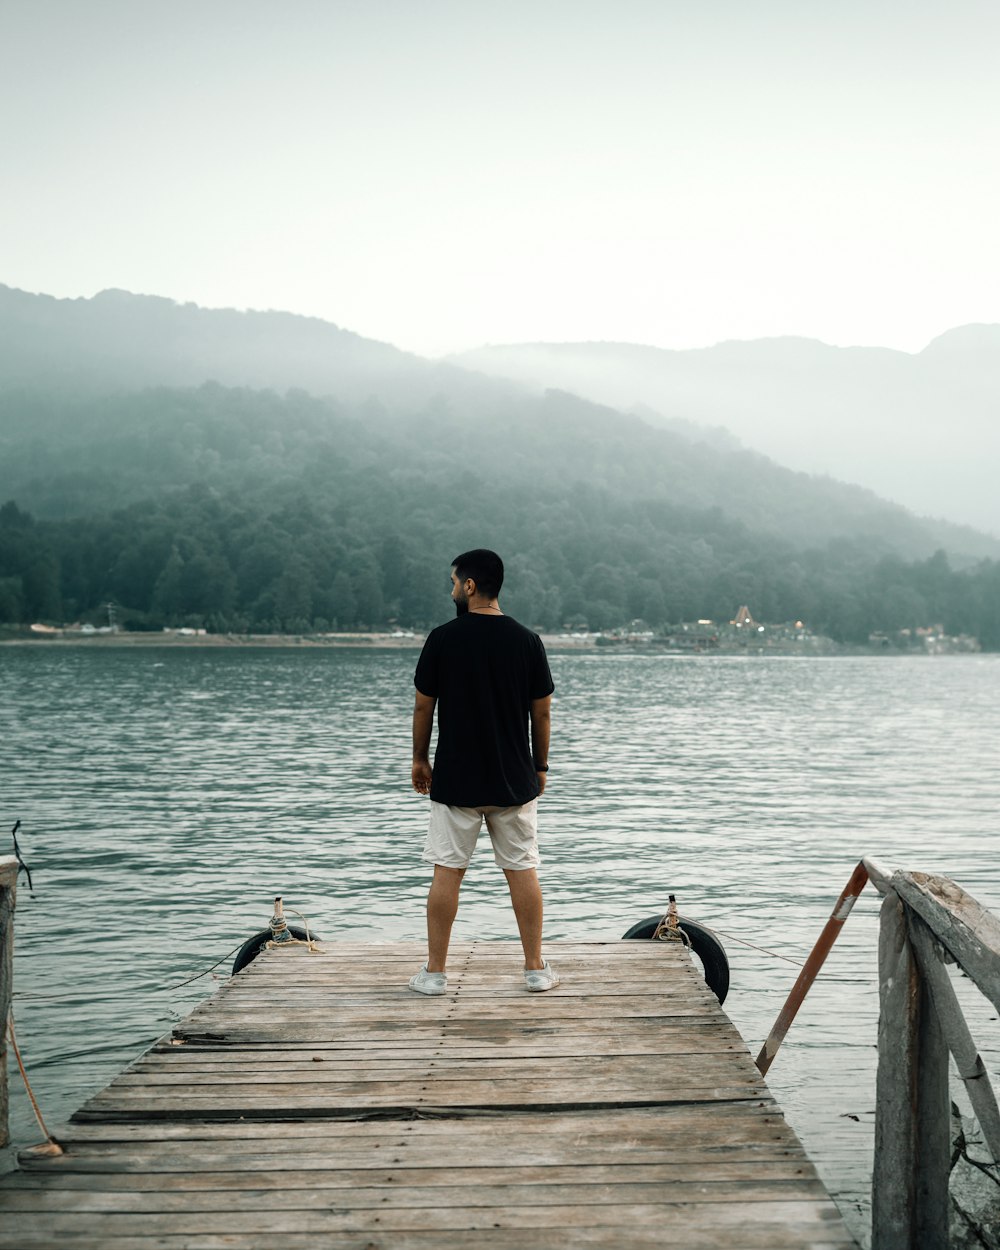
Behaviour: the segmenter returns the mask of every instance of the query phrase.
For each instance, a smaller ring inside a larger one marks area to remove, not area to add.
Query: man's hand
[[[549,755],[551,717],[551,695],[538,699],[532,700],[530,706],[531,744],[533,759],[536,765],[547,763]],[[546,772],[536,772],[539,785],[539,796],[544,792],[547,778]]]
[[[432,768],[427,760],[420,760],[413,763],[411,772],[412,784],[415,791],[420,794],[429,794],[432,777]]]

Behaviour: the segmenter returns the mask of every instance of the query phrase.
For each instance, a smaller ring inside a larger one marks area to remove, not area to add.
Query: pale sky
[[[113,286],[213,307],[276,308],[321,317],[368,336],[432,356],[491,342],[618,340],[681,348],[783,333],[915,351],[952,325],[1000,321],[1000,4],[992,0],[176,0],[0,0],[0,283],[73,298]]]

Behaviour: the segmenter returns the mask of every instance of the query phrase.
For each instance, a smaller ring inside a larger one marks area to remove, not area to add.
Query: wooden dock
[[[0,1247],[121,1250],[213,1250],[279,1246],[284,1250],[556,1250],[676,1246],[733,1250],[854,1247],[834,1204],[756,1070],[745,1045],[680,945],[659,942],[551,943],[547,950],[563,984],[542,995],[525,991],[517,943],[480,941],[453,945],[446,996],[417,996],[405,984],[425,954],[418,944],[328,943],[313,955],[302,946],[266,951],[74,1115],[55,1135],[67,1149],[61,1158],[21,1157],[21,1169],[0,1181]]]

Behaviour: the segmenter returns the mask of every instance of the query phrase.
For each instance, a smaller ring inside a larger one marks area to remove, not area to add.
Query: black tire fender
[[[678,926],[689,940],[691,949],[702,964],[706,983],[715,994],[721,1006],[727,997],[730,985],[730,971],[729,962],[722,944],[712,930],[697,922],[678,915]],[[663,918],[662,913],[637,922],[624,934],[622,940],[651,940]]]
[[[272,938],[271,929],[265,929],[255,934],[242,945],[236,956],[233,966],[231,975],[235,975],[252,962],[255,957],[264,949],[265,945]],[[288,932],[295,938],[304,942],[308,940],[306,932],[299,928],[288,926]],[[314,940],[319,940],[314,932],[307,935]]]

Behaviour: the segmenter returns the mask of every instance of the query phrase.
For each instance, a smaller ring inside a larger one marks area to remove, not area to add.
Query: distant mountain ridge
[[[784,338],[724,342],[710,348],[680,351],[623,343],[543,343],[488,346],[450,357],[455,363],[540,388],[558,387],[625,410],[640,404],[648,420],[683,421],[724,428],[747,445],[792,468],[861,484],[921,515],[943,516],[1000,535],[1000,496],[994,483],[1000,463],[1000,325],[971,325],[949,330],[916,355],[880,348],[836,348],[810,339]]]
[[[583,447],[564,453],[583,470],[588,447],[604,458],[610,451],[627,462],[651,425],[662,429],[620,490],[639,490],[689,506],[716,507],[756,528],[799,535],[803,541],[881,533],[886,546],[914,559],[940,546],[965,559],[1000,554],[1000,541],[945,523],[924,521],[850,483],[859,477],[844,471],[841,481],[811,479],[751,452],[724,430],[732,408],[710,402],[730,386],[721,361],[728,358],[759,404],[776,387],[773,354],[787,365],[787,340],[724,344],[700,353],[670,353],[635,345],[604,344],[486,350],[492,372],[499,352],[513,352],[513,381],[454,363],[433,362],[314,318],[287,313],[206,309],[158,297],[111,290],[89,299],[57,299],[0,286],[0,452],[24,502],[47,500],[42,512],[53,516],[60,490],[70,499],[62,474],[88,462],[88,443],[77,438],[71,414],[103,395],[125,396],[151,387],[186,388],[207,384],[277,391],[302,390],[357,410],[370,401],[408,420],[454,416],[457,444],[466,441],[462,429],[529,411],[539,351],[566,359],[565,401],[535,409],[540,421],[556,410],[566,417],[563,437],[572,438],[572,420],[586,433]],[[688,399],[669,413],[641,402],[617,403],[596,390],[654,391],[664,357],[677,357],[689,371]],[[794,340],[796,368],[777,372],[814,390],[820,362],[840,359],[838,350],[810,340]],[[964,336],[954,336],[938,350],[948,355],[962,354]],[[614,441],[594,440],[597,427],[617,428]],[[47,438],[53,450],[39,461],[38,442]],[[30,464],[49,466],[32,480]],[[592,372],[581,385],[580,359]],[[10,398],[21,389],[27,394],[23,405]],[[875,352],[879,356],[906,359],[901,353]],[[551,440],[543,440],[550,454],[559,454]],[[606,405],[595,419],[591,403]],[[461,360],[481,364],[473,352]],[[640,421],[620,414],[628,407]]]
[[[0,386],[72,390],[73,394],[129,390],[152,386],[189,387],[213,380],[223,385],[280,390],[300,388],[319,395],[334,393],[347,400],[363,399],[377,392],[386,401],[432,395],[443,387],[459,388],[469,372],[445,363],[432,362],[319,319],[286,312],[209,309],[160,297],[107,289],[89,299],[63,299],[27,293],[0,284]]]

